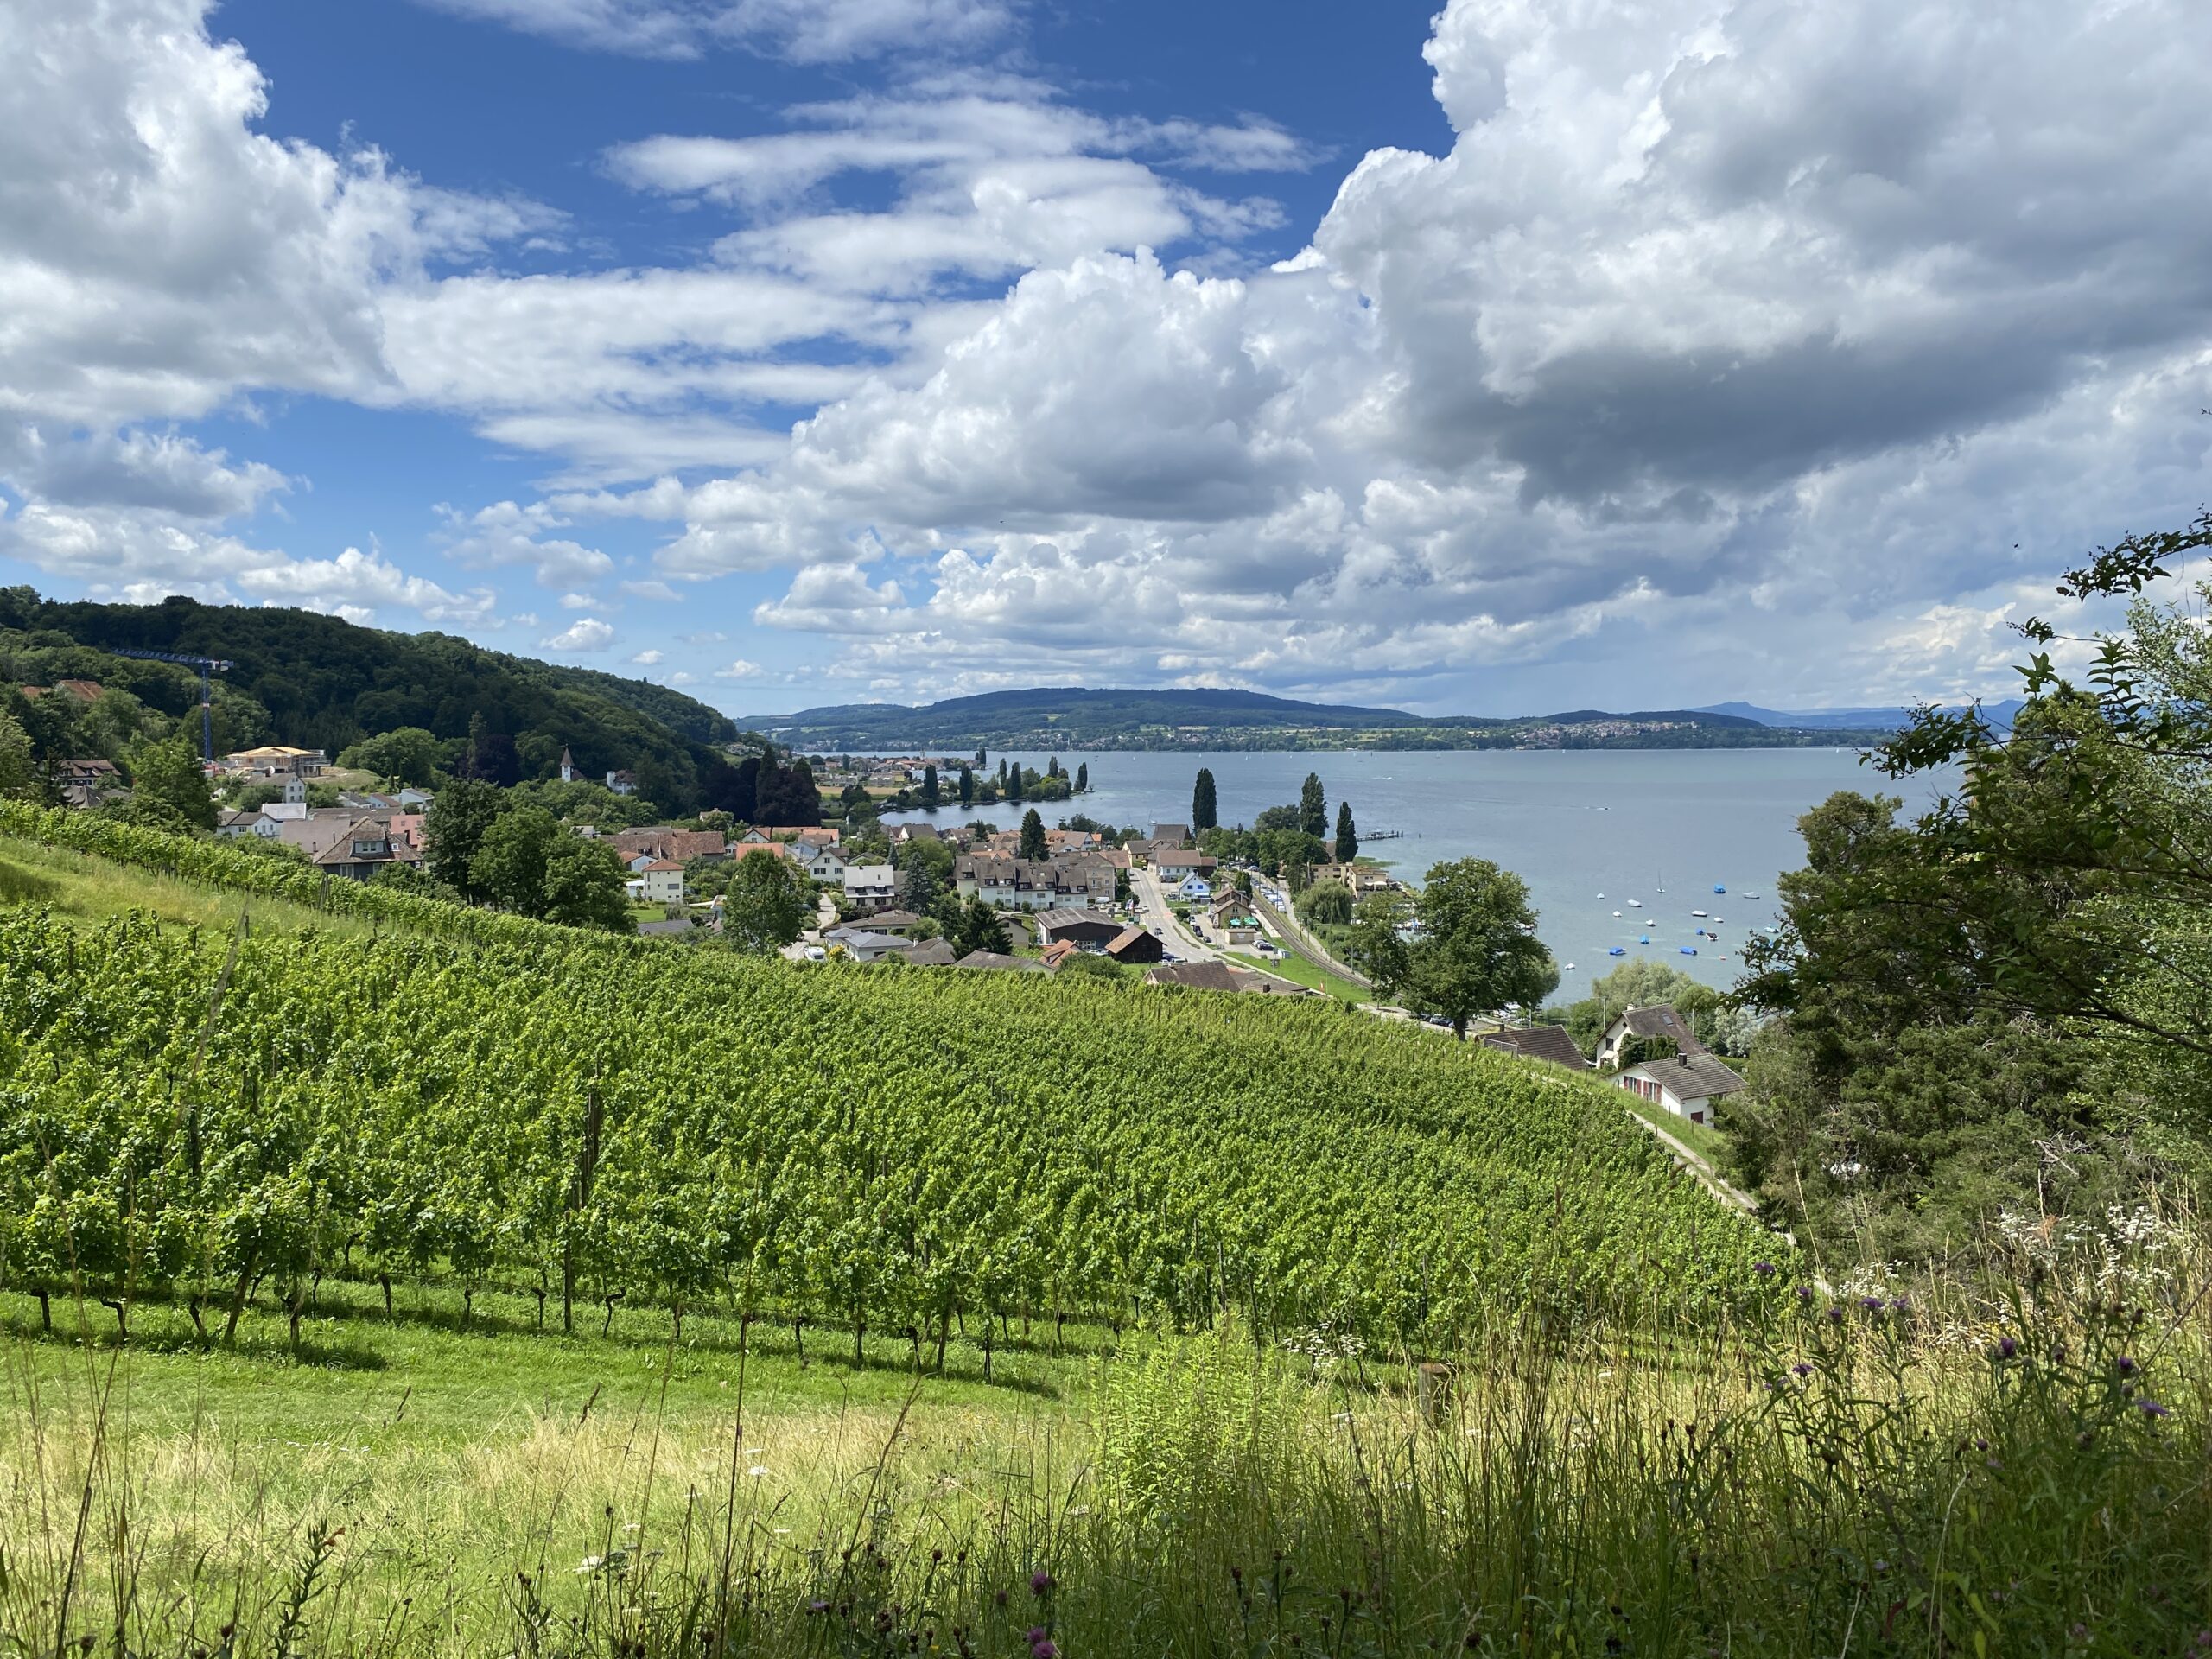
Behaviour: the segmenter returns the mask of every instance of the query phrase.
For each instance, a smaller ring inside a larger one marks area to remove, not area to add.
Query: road
[[[1139,923],[1156,933],[1170,955],[1185,961],[1221,960],[1223,953],[1192,937],[1173,914],[1157,874],[1148,868],[1131,868],[1131,891],[1139,906]]]

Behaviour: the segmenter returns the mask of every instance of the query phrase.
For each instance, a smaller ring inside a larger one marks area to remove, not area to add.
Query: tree
[[[505,788],[512,786],[521,780],[521,760],[512,736],[493,732],[480,709],[472,716],[463,771],[465,777]]]
[[[747,954],[771,955],[798,938],[812,910],[791,861],[779,856],[755,855],[740,858],[721,904],[721,930],[724,939],[734,948]]]
[[[1011,941],[1003,917],[978,895],[966,900],[948,935],[956,949],[963,956],[979,950],[1004,954],[1011,950]]]
[[[486,828],[469,867],[470,886],[501,909],[531,918],[543,918],[547,907],[546,875],[549,858],[555,838],[569,835],[548,810],[537,805],[511,806]]]
[[[1216,781],[1210,768],[1199,768],[1195,780],[1192,810],[1192,827],[1195,836],[1218,826]]]
[[[421,727],[407,726],[365,739],[344,750],[338,758],[340,766],[372,772],[397,785],[427,785],[433,782],[443,760],[443,744],[432,732]]]
[[[1058,778],[1061,774],[1059,763],[1056,754],[1049,757],[1046,776],[1052,778]]]
[[[939,897],[950,887],[956,861],[951,851],[943,842],[932,839],[918,839],[909,843],[902,851],[899,868],[899,901],[903,907],[918,915],[929,913]]]
[[[1586,1055],[1594,1055],[1604,1033],[1627,1008],[1669,1004],[1695,1019],[1719,1001],[1709,988],[1682,970],[1666,963],[1637,957],[1592,982],[1590,995],[1567,1007],[1560,1020]]]
[[[1536,1007],[1559,983],[1558,968],[1532,931],[1535,920],[1523,881],[1486,860],[1466,859],[1433,866],[1418,896],[1408,902],[1398,895],[1376,895],[1357,906],[1353,923],[1352,954],[1382,993],[1420,1013],[1441,1015],[1463,1039],[1470,1019],[1516,1006]]]
[[[1042,861],[1048,856],[1048,850],[1044,825],[1039,813],[1033,807],[1026,812],[1020,824],[1018,856],[1026,861]]]
[[[627,870],[613,850],[606,844],[564,831],[557,833],[547,847],[542,880],[542,918],[557,924],[620,932],[635,932],[636,923],[626,894]]]
[[[1355,823],[1349,801],[1340,801],[1337,819],[1334,855],[1338,862],[1349,864],[1357,858],[1359,846]]]
[[[208,784],[199,752],[190,737],[181,732],[166,741],[145,746],[132,758],[133,794],[173,809],[191,829],[212,832],[218,817],[214,796]]]
[[[940,785],[937,766],[933,764],[927,764],[925,768],[921,798],[924,807],[934,810],[940,804]]]
[[[1325,792],[1318,773],[1309,772],[1302,785],[1299,810],[1300,829],[1316,840],[1325,838],[1328,827]]]
[[[1009,769],[1005,797],[1009,802],[1020,802],[1023,799],[1024,787],[1023,768],[1018,764]]]
[[[34,798],[38,792],[39,779],[29,736],[21,724],[5,714],[0,712],[0,798]]]
[[[440,790],[424,817],[425,861],[432,875],[473,903],[482,902],[486,896],[474,880],[470,869],[486,834],[507,807],[507,798],[497,787],[478,779],[458,779]]]
[[[1077,766],[1074,785],[1074,793],[1081,794],[1089,792],[1088,770],[1087,762],[1080,762]]]
[[[1351,921],[1354,909],[1353,896],[1349,888],[1333,880],[1314,884],[1298,895],[1294,906],[1298,918],[1309,927],[1346,925]]]
[[[957,783],[957,794],[959,804],[963,809],[972,807],[975,800],[976,783],[973,771],[969,766],[963,764],[959,770]]]

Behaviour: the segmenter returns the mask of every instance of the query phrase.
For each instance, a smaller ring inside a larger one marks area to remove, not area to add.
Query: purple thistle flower
[[[2018,1354],[2018,1344],[2015,1339],[2008,1335],[1999,1338],[1996,1350],[1998,1357],[2003,1360],[2009,1360]]]
[[[1974,1443],[1976,1450],[1984,1452],[1987,1452],[1990,1444],[1986,1438],[1977,1437]]]
[[[1860,1305],[1870,1313],[1878,1313],[1885,1310],[1886,1304],[1881,1297],[1869,1295],[1862,1298]]]
[[[1904,1296],[1899,1296],[1892,1300],[1891,1305],[1893,1310],[1900,1313],[1910,1313],[1910,1300]]]
[[[1801,1302],[1808,1303],[1813,1300],[1814,1293],[1811,1287],[1807,1286],[1798,1286],[1796,1289],[1796,1294]]]
[[[2135,1402],[2137,1407],[2147,1415],[2155,1418],[2171,1415],[2170,1408],[2163,1404],[2147,1397],[2139,1397]]]
[[[1774,1263],[1763,1261],[1753,1264],[1751,1270],[1757,1274],[1764,1278],[1770,1278],[1775,1275],[1777,1270]]]
[[[1045,1626],[1032,1626],[1026,1633],[1024,1639],[1033,1645],[1047,1638],[1049,1632]]]
[[[1827,1317],[1831,1324],[1840,1324],[1845,1317],[1842,1309],[1838,1306],[1830,1306],[1827,1311]]]
[[[1046,1638],[1033,1644],[1031,1649],[1032,1659],[1058,1659],[1058,1650],[1052,1640]]]
[[[1808,1363],[1801,1361],[1794,1364],[1790,1369],[1793,1374],[1801,1378],[1810,1376],[1813,1367]]]
[[[1048,1570],[1039,1567],[1033,1572],[1029,1581],[1033,1594],[1043,1597],[1054,1588],[1056,1581]]]
[[[2137,1370],[2137,1362],[2131,1357],[2123,1355],[2119,1357],[2116,1362],[2116,1369],[2119,1374],[2123,1376],[2132,1376]]]

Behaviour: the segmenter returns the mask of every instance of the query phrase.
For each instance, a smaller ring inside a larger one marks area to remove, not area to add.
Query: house
[[[796,841],[798,845],[811,848],[840,845],[841,831],[837,827],[806,827],[797,830]],[[754,836],[760,833],[756,830],[748,833]]]
[[[634,772],[626,769],[609,770],[604,776],[605,786],[615,794],[622,796],[634,796],[637,791],[637,781]]]
[[[643,894],[649,903],[681,904],[685,901],[685,884],[683,865],[669,859],[653,859],[637,868],[637,874],[643,878]]]
[[[1090,910],[1054,907],[1036,912],[1035,919],[1039,939],[1048,944],[1067,941],[1081,948],[1102,950],[1124,931],[1126,925],[1115,918]]]
[[[923,841],[936,842],[943,839],[934,825],[924,823],[907,823],[896,825],[890,831],[889,838],[893,845],[906,845]]]
[[[1042,962],[1034,958],[1023,958],[1001,953],[976,950],[959,958],[953,965],[959,968],[1031,972],[1043,972]]]
[[[905,961],[917,966],[950,966],[957,964],[958,953],[948,941],[939,938],[916,944],[905,954]]]
[[[841,884],[848,868],[847,861],[842,852],[834,844],[810,845],[804,842],[793,844],[791,850],[812,880],[827,883]]]
[[[1151,825],[1150,841],[1172,848],[1181,848],[1193,840],[1191,828],[1188,824],[1173,823],[1155,823]]]
[[[1116,962],[1139,964],[1160,963],[1165,956],[1165,947],[1159,938],[1141,926],[1128,926],[1105,946],[1105,954]]]
[[[1048,970],[1056,970],[1071,957],[1079,954],[1080,948],[1073,940],[1063,939],[1045,946],[1040,952],[1039,959]]]
[[[228,754],[221,764],[228,771],[271,778],[289,773],[302,777],[318,776],[328,764],[326,752],[281,746],[266,746]]]
[[[1150,861],[1155,870],[1160,873],[1165,879],[1193,873],[1211,876],[1217,867],[1218,861],[1208,855],[1192,850],[1170,849],[1161,850],[1152,856]]]
[[[849,958],[861,963],[871,963],[888,955],[901,954],[912,948],[912,941],[896,935],[856,925],[847,925],[831,929],[823,935],[824,944],[840,947]]]
[[[889,908],[895,900],[896,872],[889,864],[853,865],[843,870],[842,889],[845,899],[864,912]]]
[[[1634,1039],[1671,1039],[1681,1053],[1698,1055],[1708,1052],[1694,1035],[1687,1020],[1669,1003],[1626,1008],[1609,1027],[1599,1046],[1595,1064],[1600,1071],[1619,1067],[1625,1046]]]
[[[1174,986],[1192,989],[1297,996],[1311,995],[1307,989],[1265,974],[1237,968],[1218,959],[1160,965],[1147,969],[1143,978],[1147,984]]]
[[[219,813],[216,832],[219,838],[233,839],[250,835],[264,839],[276,839],[278,833],[278,821],[267,817],[262,808],[226,810]]]
[[[1193,872],[1169,888],[1173,897],[1186,902],[1204,904],[1210,901],[1213,896],[1211,885],[1205,876]]]
[[[1260,927],[1255,906],[1249,897],[1231,889],[1216,895],[1208,913],[1211,925],[1222,934],[1228,944],[1239,945],[1254,944],[1260,936]]]
[[[1537,1025],[1522,1027],[1509,1027],[1482,1035],[1478,1040],[1486,1046],[1510,1052],[1523,1058],[1551,1062],[1580,1072],[1592,1070],[1564,1027],[1553,1025]]]
[[[911,937],[913,929],[920,924],[922,918],[909,911],[893,908],[870,914],[868,925],[872,931],[896,936]]]
[[[1357,898],[1394,890],[1399,884],[1380,869],[1371,866],[1355,864],[1330,864],[1313,872],[1313,880],[1342,884]]]
[[[104,694],[104,688],[99,683],[83,679],[70,678],[57,680],[52,688],[53,691],[67,696],[83,704],[91,704]]]
[[[773,858],[789,858],[797,865],[802,849],[767,841],[754,842],[741,841],[732,845],[730,850],[734,857],[740,860],[753,855],[763,855]]]
[[[1652,1104],[1696,1124],[1712,1123],[1714,1102],[1746,1087],[1745,1080],[1715,1056],[1701,1052],[1640,1062],[1618,1074],[1618,1085]]]
[[[327,821],[307,820],[309,829],[334,828],[335,833],[322,837],[308,856],[321,869],[342,879],[366,882],[381,868],[391,864],[420,865],[422,851],[405,838],[393,835],[389,818],[372,817],[331,826]]]
[[[123,779],[118,766],[111,760],[95,758],[64,760],[58,764],[56,775],[58,783],[64,788],[73,787],[106,788],[122,786]]]

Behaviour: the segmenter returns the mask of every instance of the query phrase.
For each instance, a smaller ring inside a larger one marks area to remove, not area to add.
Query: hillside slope
[[[237,741],[278,741],[336,753],[365,736],[411,725],[448,739],[466,737],[479,715],[491,732],[513,737],[527,776],[548,776],[565,746],[588,777],[620,767],[635,771],[645,797],[674,811],[710,804],[730,768],[715,747],[738,735],[728,717],[669,688],[500,653],[444,633],[409,634],[365,628],[337,618],[296,609],[210,606],[177,597],[148,607],[43,601],[20,588],[0,595],[0,627],[16,631],[0,640],[17,654],[43,651],[47,671],[153,691],[148,701],[174,715],[194,700],[191,671],[99,655],[115,646],[218,657],[234,663],[218,693],[219,718],[226,697],[251,700],[231,734]],[[266,713],[265,730],[251,729],[255,708]]]

